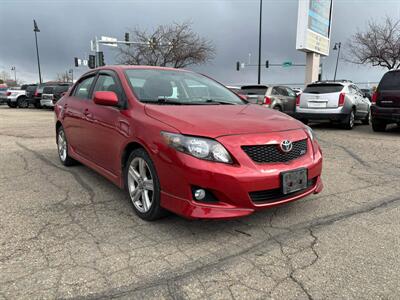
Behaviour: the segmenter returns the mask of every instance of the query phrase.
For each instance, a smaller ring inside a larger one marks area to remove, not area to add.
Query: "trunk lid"
[[[377,90],[377,94],[376,105],[383,107],[400,107],[400,71],[390,71],[384,75],[380,82]]]

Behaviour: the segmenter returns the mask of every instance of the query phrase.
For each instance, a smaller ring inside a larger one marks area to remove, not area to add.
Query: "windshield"
[[[156,104],[181,104],[185,105],[208,104],[246,104],[237,95],[225,87],[210,79],[202,75],[190,72],[169,70],[151,69],[131,69],[125,71],[134,93],[141,102]]]

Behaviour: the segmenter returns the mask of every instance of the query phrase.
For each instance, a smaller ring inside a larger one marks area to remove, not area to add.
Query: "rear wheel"
[[[125,170],[125,186],[134,209],[137,215],[144,220],[150,221],[158,219],[165,215],[166,211],[160,206],[160,189],[158,177],[152,161],[147,153],[144,149],[136,149],[130,154]]]
[[[349,130],[353,129],[355,120],[355,112],[353,108],[346,118],[343,124],[343,127],[348,130]]]
[[[380,120],[376,119],[372,119],[372,125],[373,131],[378,132],[384,132],[386,130],[386,126],[387,126],[386,122],[384,122]]]
[[[34,107],[39,109],[42,108],[41,103],[40,105],[40,101],[36,100],[35,99],[34,106]]]
[[[17,101],[19,109],[20,108],[28,108],[29,105],[28,100],[26,97],[22,96],[23,97],[19,97]]]

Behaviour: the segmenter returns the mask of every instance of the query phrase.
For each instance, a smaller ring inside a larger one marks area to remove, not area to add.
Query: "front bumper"
[[[165,171],[158,171],[161,185],[161,205],[165,208],[187,218],[226,219],[245,216],[259,210],[265,209],[300,199],[308,195],[321,192],[323,188],[321,177],[322,167],[322,157],[319,146],[314,152],[312,142],[308,140],[308,150],[307,154],[287,163],[256,164],[243,152],[235,152],[235,157],[241,164],[230,165],[200,160],[183,153],[177,152],[175,154],[179,164],[170,164]],[[309,180],[313,180],[313,184],[304,190],[278,198],[273,201],[253,202],[250,196],[251,192],[274,190],[281,188],[281,173],[307,167]],[[193,199],[191,187],[194,186],[205,189],[213,194],[218,201],[214,202],[201,202]],[[232,145],[230,144],[231,136],[218,139],[231,153]]]
[[[343,122],[348,116],[348,115],[350,111],[347,111],[347,107],[338,107],[340,108],[320,109],[300,108],[296,108],[295,117],[295,118],[304,120],[323,121]]]
[[[52,107],[50,108],[54,107],[54,105],[52,99],[41,99],[40,102],[41,106],[46,107]]]
[[[399,123],[400,121],[400,108],[380,107],[381,106],[372,105],[371,108],[371,115],[372,119],[378,120],[385,121],[388,123]]]

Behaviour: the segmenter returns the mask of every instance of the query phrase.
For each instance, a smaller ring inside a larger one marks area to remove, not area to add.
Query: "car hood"
[[[180,105],[150,105],[146,104],[145,109],[147,115],[177,129],[180,133],[190,135],[211,137],[215,138],[220,136],[241,134],[264,133],[305,128],[302,123],[285,114],[256,105]]]

